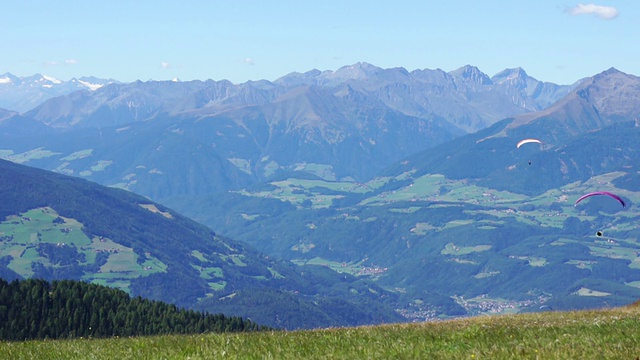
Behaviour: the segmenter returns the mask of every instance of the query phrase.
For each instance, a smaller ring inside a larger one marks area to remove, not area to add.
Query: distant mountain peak
[[[638,77],[620,71],[613,67],[608,69],[593,76],[589,80],[591,81],[585,81],[582,85],[583,88],[595,84],[600,84],[600,86],[606,86],[617,87],[625,84],[629,82],[638,83]]]
[[[9,84],[13,83],[16,79],[16,77],[10,73],[9,74],[8,72],[0,76],[0,85],[5,84]]]
[[[466,65],[449,73],[455,78],[459,78],[464,80],[469,81],[483,85],[491,85],[492,83],[491,79],[487,75],[481,71],[477,67],[470,65]]]
[[[610,68],[595,75],[591,77],[591,82],[596,82],[601,81],[605,79],[621,78],[630,77],[635,77],[635,76],[627,74],[613,67]]]
[[[601,74],[605,75],[618,74],[622,74],[624,73],[620,71],[614,67],[612,67],[602,72]]]
[[[45,75],[41,75],[41,81],[47,81],[56,84],[62,84],[62,81],[58,79],[51,76]]]
[[[521,80],[525,81],[530,78],[526,72],[520,67],[514,68],[506,69],[494,75],[491,79],[494,83],[503,83],[508,81]]]
[[[332,76],[333,77],[345,79],[364,79],[383,70],[380,68],[365,62],[359,62],[352,65],[348,65],[340,68],[333,73]]]

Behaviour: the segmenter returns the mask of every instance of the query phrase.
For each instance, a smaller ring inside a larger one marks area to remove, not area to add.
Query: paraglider
[[[519,148],[523,145],[529,143],[536,143],[541,144],[543,143],[539,140],[534,138],[526,138],[528,139],[524,139],[518,142],[516,146]],[[530,165],[532,164],[531,160],[529,160],[528,163]]]
[[[534,138],[526,138],[528,139],[524,139],[518,142],[516,146],[519,148],[523,145],[529,143],[536,143],[541,144],[543,143],[539,140]]]
[[[619,202],[622,206],[623,208],[627,206],[626,205],[623,199],[617,195],[614,194],[610,192],[604,191],[596,191],[598,192],[593,192],[586,194],[582,196],[575,202],[574,206],[575,206],[580,202],[585,199],[592,196],[601,195],[605,195],[613,198]]]

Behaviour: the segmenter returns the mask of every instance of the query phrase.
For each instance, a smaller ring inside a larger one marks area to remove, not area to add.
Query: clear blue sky
[[[430,1],[390,1],[360,0],[334,1],[274,0],[183,1],[165,0],[117,0],[103,1],[81,0],[21,0],[3,2],[0,13],[0,74],[8,72],[18,76],[27,76],[39,73],[65,80],[85,76],[116,79],[120,81],[182,79],[227,79],[236,83],[261,79],[274,80],[293,71],[332,70],[359,62],[367,62],[382,68],[403,67],[408,70],[439,68],[448,72],[470,63],[491,76],[506,68],[522,67],[533,78],[560,84],[569,84],[613,67],[627,73],[640,76],[640,0],[573,2],[544,0]]]

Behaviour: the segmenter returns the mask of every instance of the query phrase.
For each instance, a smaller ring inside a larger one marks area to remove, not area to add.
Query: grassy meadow
[[[609,309],[566,312],[549,312],[513,315],[486,316],[437,322],[298,331],[146,337],[107,339],[81,339],[52,341],[0,342],[0,353],[6,359],[32,359],[36,358],[67,359],[201,359],[215,358],[236,359],[636,359],[640,354],[640,309],[636,306]]]

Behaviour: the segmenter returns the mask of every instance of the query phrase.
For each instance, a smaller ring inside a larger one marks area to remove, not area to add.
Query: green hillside
[[[405,303],[401,308],[406,317],[425,320],[450,315],[534,311],[544,305],[557,309],[571,309],[628,304],[640,298],[640,229],[637,224],[640,217],[636,156],[640,130],[633,121],[614,124],[579,136],[566,143],[541,148],[538,144],[519,153],[512,138],[490,136],[510,124],[508,120],[492,128],[435,148],[402,161],[379,177],[365,183],[290,177],[273,181],[266,185],[218,195],[214,200],[204,197],[193,202],[194,211],[187,214],[231,237],[248,242],[261,251],[302,264],[316,264],[372,281],[400,297]],[[574,202],[584,193],[605,190],[620,194],[627,204],[626,209],[609,197],[593,197],[575,207]]]
[[[0,160],[0,276],[6,279],[39,278],[49,280],[82,280],[123,289],[131,295],[168,302],[179,306],[236,316],[248,317],[261,324],[291,329],[300,328],[355,325],[402,321],[402,317],[393,310],[393,297],[376,285],[367,285],[355,276],[346,277],[319,267],[300,267],[287,262],[272,259],[243,244],[218,235],[210,229],[145,198],[122,190],[104,187],[87,181]],[[262,294],[273,301],[251,304],[251,298],[261,298]]]
[[[339,328],[305,331],[143,337],[112,339],[49,341],[32,341],[16,343],[0,343],[0,352],[13,359],[40,358],[73,359],[153,358],[180,359],[208,359],[212,358],[251,359],[275,358],[280,359],[634,359],[640,355],[640,339],[637,335],[640,322],[638,307],[588,311],[560,312],[481,317],[416,324],[404,324],[349,328]]]

